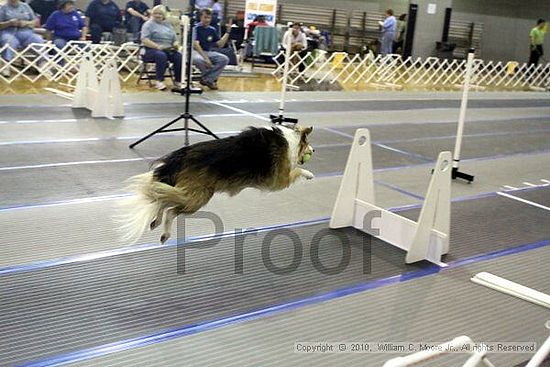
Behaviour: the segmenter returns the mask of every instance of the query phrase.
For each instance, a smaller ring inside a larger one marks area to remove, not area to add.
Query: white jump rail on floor
[[[440,356],[459,351],[468,350],[470,356],[462,367],[478,367],[482,366],[491,367],[496,367],[487,359],[485,348],[476,348],[474,343],[468,336],[460,336],[449,342],[438,345],[430,350],[422,351],[403,357],[397,357],[387,361],[382,367],[406,367],[416,365],[421,362],[435,358]]]
[[[470,279],[475,283],[527,301],[550,309],[550,295],[537,291],[533,289],[486,272],[480,272]]]
[[[107,67],[103,69],[101,79],[98,84],[97,71],[89,54],[82,62],[78,75],[76,88],[73,99],[72,108],[85,108],[91,110],[92,117],[104,117],[111,118],[124,116],[124,106],[122,100],[122,95],[116,61],[113,59],[106,62]]]
[[[550,354],[550,335],[543,344],[538,350],[525,367],[538,367],[542,365],[542,364]],[[546,326],[547,329],[550,329],[550,321],[547,321]]]
[[[441,260],[441,256],[449,252],[451,172],[452,158],[450,152],[442,152],[439,156],[430,182],[425,201],[420,214],[418,222],[409,219],[379,207],[375,205],[374,184],[370,134],[368,129],[358,129],[355,135],[331,218],[330,223],[330,228],[354,227],[360,230],[406,251],[406,263],[411,263],[423,260],[427,260],[440,266],[447,266]]]

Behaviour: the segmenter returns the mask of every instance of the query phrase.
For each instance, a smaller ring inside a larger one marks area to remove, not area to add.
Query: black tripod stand
[[[185,110],[183,114],[133,143],[128,147],[132,149],[132,148],[156,134],[180,131],[185,131],[185,146],[189,146],[189,131],[212,136],[218,140],[218,136],[216,135],[193,116],[190,112],[190,94],[202,94],[202,89],[192,89],[191,73],[192,67],[192,46],[193,38],[192,33],[195,22],[195,0],[190,1],[189,21],[186,48],[186,86],[178,91],[181,95],[185,95]],[[172,125],[180,120],[184,120],[184,127],[180,128],[168,128]],[[202,129],[189,128],[189,122],[190,120],[197,124]]]

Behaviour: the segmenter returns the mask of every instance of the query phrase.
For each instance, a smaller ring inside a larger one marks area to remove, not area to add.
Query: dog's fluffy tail
[[[121,239],[124,243],[128,243],[132,244],[136,243],[157,216],[160,210],[177,204],[182,201],[182,193],[179,189],[156,180],[152,171],[129,178],[126,190],[131,192],[133,195],[121,201],[118,212],[113,219],[120,224],[119,229],[121,233]]]
[[[150,196],[150,189],[154,179],[152,171],[129,178],[126,190],[132,193],[133,195],[121,201],[114,219],[119,225],[120,238],[123,243],[135,244],[142,235],[156,216],[160,208],[160,203]]]

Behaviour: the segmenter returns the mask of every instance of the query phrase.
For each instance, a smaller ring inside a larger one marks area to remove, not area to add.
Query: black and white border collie
[[[173,220],[180,214],[192,214],[207,204],[214,194],[218,192],[226,193],[232,196],[249,187],[267,191],[277,191],[288,187],[301,176],[311,180],[314,176],[310,171],[297,167],[304,163],[304,155],[314,153],[308,142],[308,136],[314,128],[276,126],[263,128],[250,127],[235,136],[197,143],[172,152],[156,161],[151,171],[130,178],[129,190],[135,194],[123,202],[122,207],[124,211],[117,219],[122,220],[123,240],[129,242],[136,242],[147,228],[153,230],[162,224],[163,232],[160,238],[162,244],[170,237]]]

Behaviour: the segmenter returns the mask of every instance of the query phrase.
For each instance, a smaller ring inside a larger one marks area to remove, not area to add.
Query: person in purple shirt
[[[53,33],[53,42],[60,50],[64,47],[68,41],[85,40],[87,33],[84,18],[81,13],[75,10],[75,4],[74,0],[61,0],[59,4],[59,10],[53,12],[47,20],[45,27],[49,32]]]

